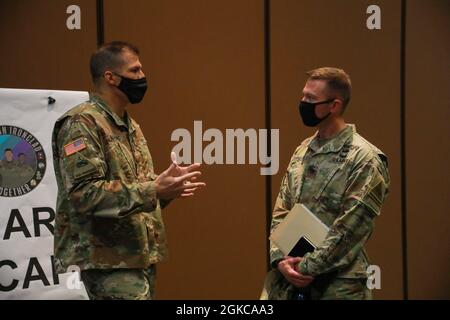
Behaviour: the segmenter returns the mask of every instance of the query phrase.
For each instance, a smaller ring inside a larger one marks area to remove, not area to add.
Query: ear
[[[104,74],[104,78],[106,83],[113,86],[117,86],[120,82],[120,78],[115,75],[115,74],[110,71],[105,71]]]
[[[343,101],[341,99],[337,98],[333,101],[333,104],[330,111],[333,113],[340,114],[342,114],[343,110]]]

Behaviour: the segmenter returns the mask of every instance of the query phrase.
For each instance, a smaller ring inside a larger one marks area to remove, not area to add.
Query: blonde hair
[[[342,98],[344,109],[350,101],[351,97],[351,81],[349,75],[343,70],[338,68],[330,67],[323,67],[316,69],[312,70],[306,73],[308,76],[308,80],[324,80],[327,84],[327,88],[331,91],[338,94]]]

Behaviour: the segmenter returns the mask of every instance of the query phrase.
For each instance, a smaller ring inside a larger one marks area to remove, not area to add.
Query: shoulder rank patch
[[[65,145],[64,148],[66,156],[68,156],[80,151],[86,148],[86,144],[84,142],[83,138],[80,138],[70,143]]]

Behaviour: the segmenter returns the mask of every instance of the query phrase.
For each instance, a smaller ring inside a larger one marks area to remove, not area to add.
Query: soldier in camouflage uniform
[[[13,151],[7,147],[4,152],[4,159],[0,163],[0,186],[5,187],[9,187],[9,188],[21,186],[22,182],[20,178],[20,170],[19,165],[17,161],[13,159]]]
[[[88,101],[72,109],[58,119],[55,125],[52,138],[55,172],[58,185],[57,212],[55,222],[54,247],[56,268],[59,273],[66,272],[69,267],[76,266],[81,270],[81,277],[91,299],[150,299],[154,298],[155,264],[167,257],[166,237],[161,210],[171,199],[192,196],[197,188],[202,187],[204,183],[193,181],[200,175],[198,163],[184,168],[174,163],[159,176],[154,173],[152,159],[143,134],[139,126],[128,114],[125,109],[128,104],[141,102],[147,87],[146,81],[138,55],[138,49],[132,45],[124,42],[112,42],[101,47],[91,58],[91,72],[97,91]]]
[[[24,184],[28,182],[33,176],[35,172],[35,171],[30,165],[26,163],[26,157],[24,153],[20,153],[19,156],[19,160],[17,164],[19,171],[18,177],[21,182],[20,184]]]
[[[330,230],[324,242],[312,252],[302,257],[285,257],[277,247],[271,243],[270,252],[271,269],[266,278],[262,299],[293,299],[299,288],[312,299],[371,299],[371,293],[366,285],[369,260],[364,247],[373,230],[374,220],[380,213],[381,207],[388,193],[390,180],[387,167],[387,158],[381,151],[358,134],[355,126],[344,123],[343,112],[350,99],[351,85],[348,75],[342,70],[334,68],[319,68],[308,73],[309,77],[303,90],[303,98],[299,107],[301,117],[305,125],[317,127],[319,132],[307,139],[295,150],[283,179],[273,212],[271,231],[283,220],[296,203],[302,203],[312,211]]]

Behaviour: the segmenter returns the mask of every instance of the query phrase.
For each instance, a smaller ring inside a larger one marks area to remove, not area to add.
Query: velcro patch
[[[87,176],[97,171],[97,169],[94,164],[93,164],[89,161],[85,160],[81,160],[77,162],[76,166],[73,170],[73,176],[76,180],[82,177]]]
[[[376,215],[380,215],[380,211],[382,206],[385,194],[385,189],[384,185],[382,181],[379,181],[368,193],[365,198],[361,201],[372,211],[372,213]]]
[[[80,138],[70,143],[65,145],[64,148],[66,156],[68,156],[80,151],[86,148],[86,144],[84,142],[83,138]]]

